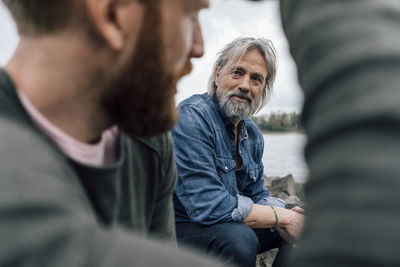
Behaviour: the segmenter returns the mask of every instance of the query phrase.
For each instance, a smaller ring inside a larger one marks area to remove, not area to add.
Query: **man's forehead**
[[[262,62],[266,64],[264,65],[268,65],[265,58],[260,51],[256,48],[251,48],[242,53],[238,53],[231,58],[232,59],[227,61],[231,64],[228,65],[231,67],[240,66],[241,64],[245,64],[245,62],[250,62],[254,63],[256,62],[260,63]]]

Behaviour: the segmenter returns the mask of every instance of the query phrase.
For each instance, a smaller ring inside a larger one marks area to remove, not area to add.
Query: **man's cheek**
[[[192,22],[188,19],[183,19],[179,25],[176,29],[175,34],[173,37],[174,43],[172,47],[173,55],[174,58],[171,60],[175,61],[175,68],[178,70],[182,70],[185,66],[189,57],[190,52],[192,48],[193,40],[193,29]]]

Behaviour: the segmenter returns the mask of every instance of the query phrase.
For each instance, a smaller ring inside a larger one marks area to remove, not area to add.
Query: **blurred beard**
[[[243,120],[247,118],[256,112],[258,104],[258,102],[253,99],[250,92],[246,93],[239,89],[235,89],[224,94],[222,90],[217,89],[216,92],[217,98],[219,102],[221,108],[225,115],[232,121],[239,121]],[[231,99],[234,95],[248,100],[248,102],[244,102],[234,101]]]
[[[118,125],[121,130],[130,136],[143,137],[150,137],[162,134],[173,128],[178,119],[178,112],[175,103],[175,96],[177,83],[181,77],[191,72],[192,66],[189,59],[180,73],[173,73],[172,68],[168,68],[164,62],[164,57],[165,49],[162,38],[160,15],[159,9],[155,3],[150,2],[147,7],[144,24],[141,31],[137,47],[131,58],[112,79],[108,86],[106,95],[103,100],[104,107],[112,122]]]

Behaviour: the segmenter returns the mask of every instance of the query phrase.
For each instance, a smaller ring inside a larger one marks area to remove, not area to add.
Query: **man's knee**
[[[255,266],[256,255],[259,249],[259,242],[257,236],[253,230],[244,224],[238,223],[230,222],[208,226],[199,226],[198,224],[190,223],[185,223],[177,224],[177,230],[178,242],[182,245],[188,245],[199,249],[215,256],[221,259],[235,264],[239,266]]]
[[[227,223],[221,225],[221,229],[215,237],[214,240],[214,244],[210,244],[210,248],[213,252],[233,261],[240,264],[242,266],[252,266],[255,261],[259,246],[258,238],[252,229],[245,225],[240,223]]]
[[[228,223],[230,224],[226,224],[226,229],[222,232],[220,234],[225,241],[232,245],[233,249],[238,249],[243,250],[243,247],[246,247],[251,248],[256,250],[255,253],[257,252],[258,244],[258,239],[256,235],[253,230],[249,227],[243,224],[239,223]]]

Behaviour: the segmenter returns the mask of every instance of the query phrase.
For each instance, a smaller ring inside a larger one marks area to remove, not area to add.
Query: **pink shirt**
[[[39,128],[53,140],[68,157],[82,164],[92,166],[97,166],[97,167],[109,165],[115,163],[117,159],[118,143],[118,129],[116,125],[104,131],[99,142],[94,144],[89,144],[81,142],[73,138],[55,126],[36,109],[23,92],[18,90],[18,95],[25,109]]]

